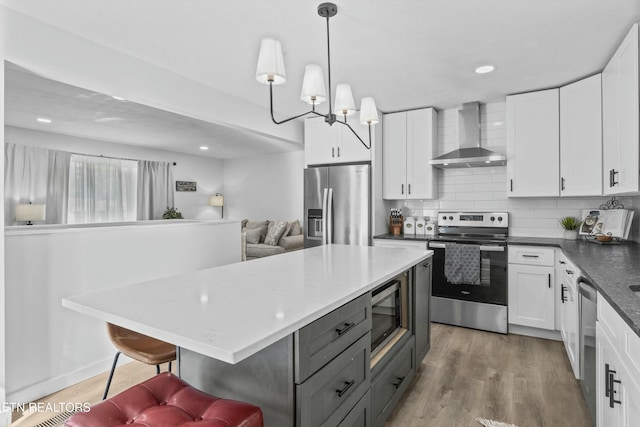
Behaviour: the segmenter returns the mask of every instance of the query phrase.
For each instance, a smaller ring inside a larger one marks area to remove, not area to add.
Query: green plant
[[[170,207],[172,208],[167,207],[162,216],[163,219],[183,219],[183,214],[174,207]]]
[[[570,216],[565,217],[561,218],[560,223],[563,229],[568,230],[577,230],[580,226],[581,222],[578,218]]]

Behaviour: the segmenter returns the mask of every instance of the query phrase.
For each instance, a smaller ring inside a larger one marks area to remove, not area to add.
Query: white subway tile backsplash
[[[560,217],[569,216],[581,216],[580,209],[597,208],[607,201],[608,197],[566,198],[508,198],[506,166],[496,167],[448,169],[438,170],[439,199],[430,201],[405,201],[403,209],[409,209],[419,215],[436,217],[437,211],[444,210],[493,211],[505,211],[510,213],[510,236],[563,237],[563,231],[559,224]],[[482,104],[480,113],[481,127],[481,145],[506,156],[506,101]],[[437,154],[441,155],[459,148],[458,135],[458,110],[454,108],[438,112],[438,137]],[[640,196],[619,198],[626,208],[640,208]],[[640,228],[636,218],[632,232],[633,239],[640,242]],[[640,216],[640,212],[635,213]]]

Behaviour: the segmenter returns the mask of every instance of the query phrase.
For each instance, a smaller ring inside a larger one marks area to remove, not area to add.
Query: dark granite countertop
[[[624,242],[619,245],[601,245],[588,242],[584,240],[567,240],[556,238],[518,237],[508,237],[508,245],[544,246],[561,248],[567,257],[580,269],[587,280],[594,285],[600,293],[618,313],[631,328],[640,336],[640,297],[636,295],[629,289],[628,285],[640,285],[640,244],[632,242]],[[426,241],[431,240],[426,238],[407,237],[400,235],[383,234],[373,237],[379,239],[408,240],[419,240]]]
[[[388,233],[374,236],[374,239],[398,240],[417,241],[428,241],[432,239],[432,237],[418,236],[414,235],[410,236],[402,234],[397,235]]]

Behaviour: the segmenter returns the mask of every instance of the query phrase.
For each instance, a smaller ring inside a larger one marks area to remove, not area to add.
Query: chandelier
[[[281,43],[275,39],[269,38],[262,38],[256,73],[256,79],[261,83],[269,85],[270,103],[270,110],[272,121],[278,125],[311,114],[324,117],[326,123],[330,125],[337,123],[347,126],[358,139],[369,150],[371,146],[371,126],[376,124],[379,120],[375,103],[373,97],[365,97],[361,99],[360,116],[360,123],[368,126],[369,134],[369,144],[367,145],[347,121],[347,117],[356,113],[355,104],[350,84],[338,84],[336,88],[335,105],[332,110],[331,62],[329,28],[329,19],[337,14],[337,6],[332,3],[323,3],[318,6],[318,13],[321,17],[326,18],[327,44],[328,84],[329,111],[326,115],[316,111],[316,106],[325,101],[327,97],[325,90],[324,79],[322,69],[319,65],[313,64],[306,65],[301,94],[301,100],[311,104],[311,110],[293,117],[279,121],[275,119],[273,109],[273,86],[285,83],[286,79]],[[342,121],[337,117],[343,117]]]

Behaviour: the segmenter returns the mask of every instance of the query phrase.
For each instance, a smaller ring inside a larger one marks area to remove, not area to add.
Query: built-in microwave
[[[374,357],[384,349],[392,346],[402,332],[407,330],[407,319],[406,308],[407,302],[406,277],[402,276],[387,283],[372,292],[372,318],[371,341],[371,356]]]

